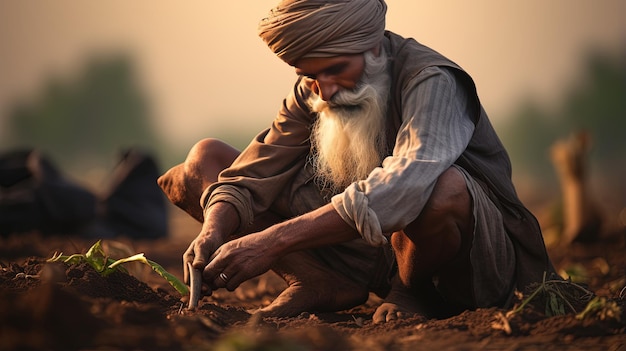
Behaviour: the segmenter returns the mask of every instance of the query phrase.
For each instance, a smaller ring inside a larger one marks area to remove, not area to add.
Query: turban
[[[259,35],[274,53],[284,61],[291,65],[303,58],[324,57],[361,53],[376,47],[382,40],[385,28],[385,18],[387,7],[384,0],[283,0],[259,23]]]

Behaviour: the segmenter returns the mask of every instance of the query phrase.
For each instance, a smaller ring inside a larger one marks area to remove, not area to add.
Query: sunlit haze
[[[89,56],[125,52],[132,54],[142,88],[150,99],[160,133],[180,145],[191,145],[196,138],[210,135],[212,131],[258,129],[269,124],[295,77],[293,70],[274,56],[257,36],[257,23],[274,4],[276,0],[159,2],[151,1],[98,1],[57,0],[53,1],[1,1],[0,7],[0,129],[6,117],[6,111],[16,99],[28,99],[39,91],[42,77],[68,75]],[[444,54],[463,67],[475,78],[481,98],[492,118],[497,121],[526,96],[547,103],[557,97],[564,86],[573,83],[582,64],[583,54],[589,49],[617,50],[626,43],[626,0],[549,0],[509,1],[487,0],[470,1],[460,0],[426,1],[388,0],[387,28],[407,37],[412,37]]]

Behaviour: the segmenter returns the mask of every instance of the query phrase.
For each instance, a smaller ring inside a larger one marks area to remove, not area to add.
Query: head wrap
[[[303,58],[324,57],[361,53],[376,47],[382,40],[385,28],[385,18],[387,7],[384,0],[283,0],[259,23],[259,35],[274,53],[284,61],[291,65]]]

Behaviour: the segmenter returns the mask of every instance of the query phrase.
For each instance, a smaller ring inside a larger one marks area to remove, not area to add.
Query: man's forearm
[[[262,235],[267,235],[267,239],[272,243],[272,250],[276,250],[283,255],[294,251],[336,244],[360,238],[359,233],[345,222],[334,209],[332,205],[328,204],[311,212],[305,214],[275,225],[259,233]]]
[[[205,218],[203,224],[202,231],[206,233],[216,233],[222,236],[223,241],[228,236],[234,233],[240,225],[240,221],[238,213],[234,206],[226,202],[217,202],[208,208],[205,212]]]

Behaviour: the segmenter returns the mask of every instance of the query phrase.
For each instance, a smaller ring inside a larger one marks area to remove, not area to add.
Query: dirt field
[[[506,318],[507,310],[487,309],[466,312],[444,320],[414,319],[374,325],[370,319],[380,299],[373,297],[362,306],[340,313],[303,314],[295,318],[261,320],[252,317],[247,311],[269,303],[284,287],[283,282],[271,272],[249,282],[234,292],[219,291],[201,301],[198,310],[188,311],[178,292],[147,266],[135,263],[126,265],[131,274],[115,273],[103,278],[88,264],[45,263],[57,251],[65,254],[84,253],[97,240],[63,236],[43,237],[35,232],[0,238],[0,350],[440,350],[626,350],[626,233],[621,232],[599,243],[549,250],[558,270],[567,270],[595,294],[587,297],[578,288],[568,285],[563,291],[574,297],[573,302],[586,302],[574,307],[578,312],[569,312],[569,306],[565,306],[566,315],[549,317],[544,314],[547,299],[535,299],[518,313]],[[176,276],[182,277],[181,255],[198,228],[191,222],[178,218],[171,225],[177,229],[169,238],[152,241],[134,241],[123,239],[105,243],[105,249],[127,256],[141,252]],[[597,310],[580,315],[588,300],[595,296],[605,298]]]

